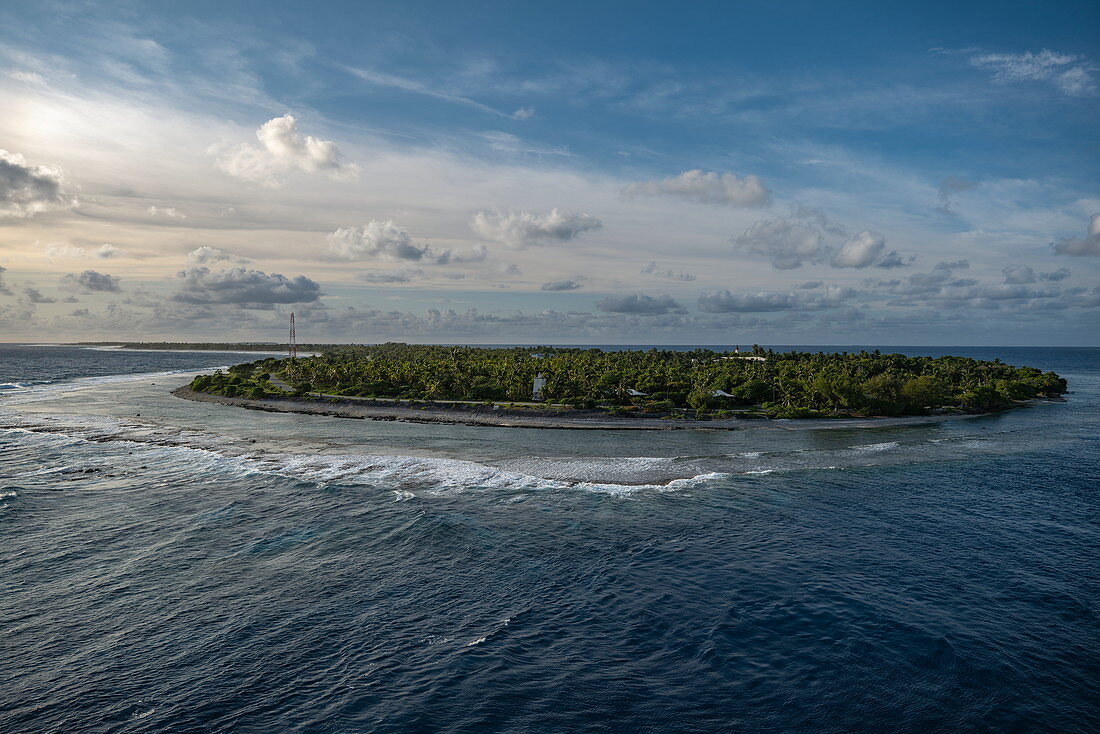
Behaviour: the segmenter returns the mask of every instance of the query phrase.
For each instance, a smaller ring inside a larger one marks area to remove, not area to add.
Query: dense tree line
[[[392,344],[339,348],[318,356],[298,359],[267,359],[231,368],[229,374],[197,378],[194,389],[251,397],[282,392],[265,378],[274,373],[299,393],[314,391],[346,396],[436,400],[518,402],[532,400],[532,380],[541,375],[546,381],[541,397],[546,402],[581,407],[672,412],[688,410],[704,415],[752,407],[771,416],[794,417],[821,415],[915,415],[943,408],[982,412],[1007,407],[1017,400],[1064,394],[1067,382],[1053,372],[961,357],[909,357],[902,354],[773,352],[757,348],[751,356],[701,349],[690,351],[609,351],[569,348],[484,348]]]

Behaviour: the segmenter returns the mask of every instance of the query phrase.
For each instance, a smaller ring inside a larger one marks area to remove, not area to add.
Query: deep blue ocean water
[[[167,394],[197,370],[249,359],[233,354],[130,352],[0,345],[0,545],[0,732],[547,732],[896,731],[1093,732],[1100,729],[1100,629],[1097,572],[1100,555],[1100,349],[890,348],[907,353],[957,353],[1056,370],[1071,382],[1069,399],[964,420],[830,425],[775,421],[732,432],[580,432],[417,425],[263,413],[180,400]]]

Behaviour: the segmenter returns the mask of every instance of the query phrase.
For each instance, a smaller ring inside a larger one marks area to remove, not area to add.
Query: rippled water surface
[[[0,344],[0,732],[327,731],[1097,731],[1098,639],[1100,351],[1084,349],[898,349],[910,353],[961,353],[1054,369],[1071,381],[1069,399],[974,419],[869,423],[750,422],[739,431],[593,432],[419,425],[265,413],[176,399],[167,393],[197,370],[249,359],[233,354],[128,352]]]

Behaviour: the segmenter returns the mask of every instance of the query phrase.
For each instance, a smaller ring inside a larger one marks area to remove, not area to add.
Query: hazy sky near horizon
[[[281,340],[290,311],[297,313],[300,341],[441,341],[514,343],[1100,344],[1100,7],[1091,2],[1020,3],[598,2],[16,2],[0,6],[0,341],[102,339]]]

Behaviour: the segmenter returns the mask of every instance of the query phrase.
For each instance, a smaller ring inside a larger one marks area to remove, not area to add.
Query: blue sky
[[[1100,69],[1096,3],[1015,4],[747,3],[70,3],[15,3],[0,10],[0,189],[0,330],[12,338],[279,338],[290,310],[311,339],[501,342],[1095,344],[1100,322],[1100,134]]]

